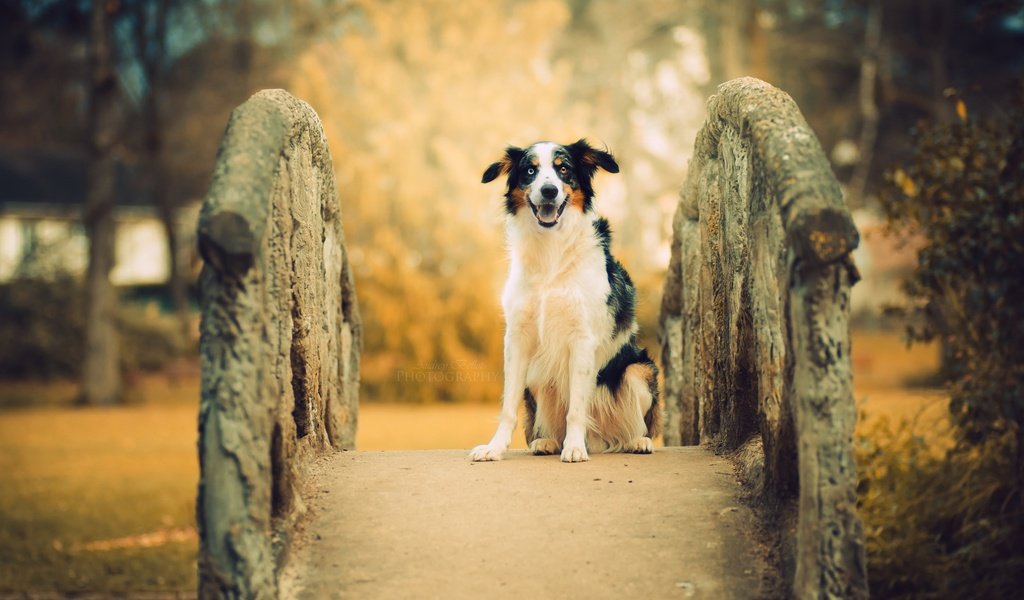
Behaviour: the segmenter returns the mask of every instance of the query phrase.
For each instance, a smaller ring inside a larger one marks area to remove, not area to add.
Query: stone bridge
[[[279,90],[259,92],[236,110],[229,122],[200,221],[203,374],[199,448],[201,472],[198,504],[200,598],[591,598],[637,596],[657,598],[867,598],[862,526],[856,514],[855,475],[851,446],[854,420],[848,329],[849,292],[858,275],[849,255],[859,238],[820,145],[789,96],[761,81],[745,78],[728,82],[710,99],[674,221],[673,250],[661,308],[666,448],[650,456],[597,454],[589,463],[567,466],[554,457],[510,456],[501,463],[470,463],[464,451],[354,452],[358,408],[360,321],[329,152],[318,117],[308,105]]]

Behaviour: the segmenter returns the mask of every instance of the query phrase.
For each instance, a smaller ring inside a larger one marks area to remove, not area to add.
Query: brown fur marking
[[[569,204],[583,212],[584,208],[584,196],[581,190],[578,189],[574,190],[569,186],[565,185],[565,192],[569,199]]]
[[[515,211],[517,212],[526,205],[526,198],[525,193],[522,189],[516,188],[509,193],[509,195],[512,199]]]

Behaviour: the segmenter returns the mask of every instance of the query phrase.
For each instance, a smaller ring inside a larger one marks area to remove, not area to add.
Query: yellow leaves
[[[503,204],[500,186],[481,186],[480,175],[507,144],[527,144],[538,139],[574,140],[585,134],[600,141],[620,126],[621,110],[608,97],[581,98],[574,84],[581,55],[566,41],[580,37],[571,27],[572,15],[565,0],[529,0],[504,4],[424,0],[420,2],[359,2],[359,15],[344,22],[343,33],[306,50],[291,73],[291,89],[311,103],[321,116],[334,160],[349,249],[352,253],[364,325],[364,388],[366,398],[396,400],[490,400],[499,396],[503,323],[499,301],[506,261],[502,241]],[[488,373],[488,379],[472,383],[446,380],[425,384],[396,379],[396,374],[429,365],[450,365],[432,375],[450,376],[464,364],[475,364],[473,373]]]
[[[913,198],[917,196],[919,192],[919,190],[914,180],[905,173],[901,168],[897,168],[893,173],[893,181],[902,191],[907,197]]]
[[[967,121],[967,111],[965,103],[962,99],[957,99],[956,104],[956,112],[961,121]]]
[[[962,122],[966,122],[968,114],[966,105],[964,101],[960,96],[960,91],[954,87],[949,87],[943,90],[943,96],[946,98],[955,99],[954,109],[957,115]]]

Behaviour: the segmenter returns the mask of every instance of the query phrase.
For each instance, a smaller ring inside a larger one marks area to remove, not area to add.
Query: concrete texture
[[[669,444],[704,444],[741,455],[745,478],[767,519],[786,524],[797,513],[798,527],[773,527],[772,562],[780,568],[781,583],[772,594],[800,598],[867,598],[863,528],[856,511],[856,478],[852,441],[856,415],[853,394],[848,325],[850,289],[858,275],[849,255],[860,239],[826,156],[793,100],[775,87],[751,77],[724,82],[707,103],[707,120],[698,135],[675,217],[672,249],[659,320],[664,378],[665,441]]]
[[[197,240],[205,263],[200,278],[202,384],[198,442],[201,476],[197,505],[197,523],[200,535],[199,594],[201,598],[278,598],[276,569],[283,546],[291,525],[305,510],[299,493],[307,463],[320,455],[353,446],[357,420],[361,326],[344,238],[332,162],[319,118],[310,106],[281,90],[261,90],[232,113],[215,165],[211,186],[200,215]]]
[[[757,597],[763,565],[752,537],[753,515],[739,500],[740,489],[731,462],[700,448],[657,449],[653,455],[599,454],[586,463],[567,465],[555,457],[534,457],[522,451],[509,453],[503,462],[470,463],[464,450],[393,452],[344,452],[323,459],[311,468],[308,517],[300,524],[281,582],[282,597],[313,598],[686,598],[745,599]]]

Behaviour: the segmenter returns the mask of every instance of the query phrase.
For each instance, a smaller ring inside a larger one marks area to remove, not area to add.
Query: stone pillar
[[[855,471],[852,461],[852,435],[855,419],[849,351],[849,290],[857,275],[849,255],[859,240],[839,187],[818,142],[789,95],[754,78],[741,78],[722,84],[708,102],[706,123],[700,130],[674,222],[674,236],[660,319],[665,390],[666,444],[704,443],[724,452],[741,449],[750,484],[765,507],[780,514],[798,510],[796,538],[781,540],[780,549],[795,549],[796,556],[780,557],[783,563],[796,565],[796,574],[783,584],[798,598],[861,598],[867,596],[862,527],[855,510]]]
[[[290,527],[303,511],[301,484],[307,462],[320,454],[354,446],[357,417],[361,328],[353,281],[345,245],[331,158],[319,118],[309,106],[280,90],[264,90],[233,111],[219,151],[211,187],[200,214],[198,242],[205,262],[200,278],[202,393],[199,421],[199,451],[201,475],[197,505],[197,521],[200,533],[199,592],[200,598],[276,598],[278,569]]]

